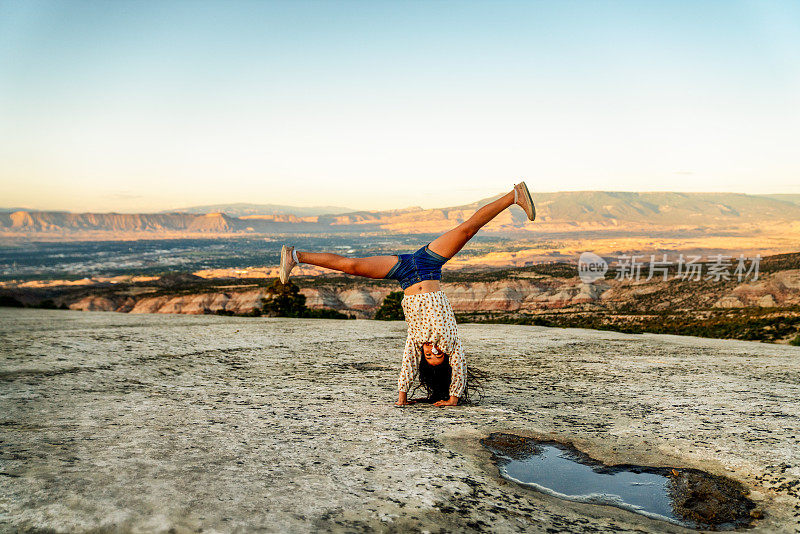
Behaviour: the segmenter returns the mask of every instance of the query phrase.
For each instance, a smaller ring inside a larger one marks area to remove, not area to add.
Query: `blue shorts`
[[[411,285],[426,280],[441,280],[441,267],[451,258],[446,258],[428,249],[429,242],[412,254],[402,254],[398,255],[398,261],[384,278],[398,280],[403,290]]]

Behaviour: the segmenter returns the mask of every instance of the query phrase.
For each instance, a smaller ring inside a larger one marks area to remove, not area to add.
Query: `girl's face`
[[[430,365],[435,366],[440,364],[445,360],[445,355],[441,349],[437,347],[431,342],[427,342],[422,344],[424,355],[425,358]],[[433,350],[435,346],[438,354],[434,354]]]

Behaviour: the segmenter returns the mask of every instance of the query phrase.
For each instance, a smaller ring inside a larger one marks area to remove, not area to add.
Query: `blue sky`
[[[507,190],[522,177],[532,190],[656,190],[800,193],[800,2],[738,1],[365,2],[345,1],[239,2],[177,1],[50,2],[0,0],[0,206],[81,211],[152,211],[205,203],[240,202],[346,206],[358,209],[447,206],[469,202]]]

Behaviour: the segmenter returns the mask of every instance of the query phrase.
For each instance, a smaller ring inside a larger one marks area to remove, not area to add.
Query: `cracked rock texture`
[[[405,322],[128,314],[0,308],[0,531],[61,532],[301,532],[306,531],[683,532],[687,530],[613,508],[561,501],[504,481],[478,439],[497,431],[568,442],[603,462],[696,468],[737,479],[747,486],[763,517],[754,522],[753,532],[798,532],[800,521],[800,348],[748,342],[509,325],[459,324],[467,361],[489,373],[484,399],[474,405],[440,408],[423,405],[395,408],[397,375],[406,333]]]

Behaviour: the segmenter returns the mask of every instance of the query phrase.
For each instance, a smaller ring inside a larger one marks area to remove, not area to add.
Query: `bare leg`
[[[515,203],[513,190],[502,197],[478,209],[468,220],[434,240],[429,245],[430,250],[446,258],[451,258],[486,224],[503,211]],[[352,258],[330,253],[323,253],[301,252],[297,251],[297,257],[302,262],[351,274],[371,278],[384,278],[393,267],[399,259],[397,255],[375,256],[360,258]]]
[[[429,250],[438,254],[446,258],[452,258],[482,227],[507,208],[514,204],[514,192],[513,190],[502,197],[478,209],[468,220],[432,241],[428,246]]]
[[[301,252],[297,251],[297,257],[301,262],[340,271],[346,273],[371,278],[384,278],[389,272],[399,259],[397,255],[385,256],[374,256],[362,258],[351,258],[332,253],[323,253]]]

